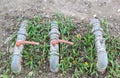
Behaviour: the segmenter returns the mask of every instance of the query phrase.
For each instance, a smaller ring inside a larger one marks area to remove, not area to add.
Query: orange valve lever
[[[19,47],[20,45],[29,44],[35,45],[39,45],[39,43],[38,42],[34,42],[28,41],[20,40],[16,42],[16,46]]]
[[[68,41],[64,40],[59,40],[61,39],[52,41],[52,45],[54,46],[59,43],[63,43],[61,42],[66,43],[70,45],[73,45],[73,42]]]

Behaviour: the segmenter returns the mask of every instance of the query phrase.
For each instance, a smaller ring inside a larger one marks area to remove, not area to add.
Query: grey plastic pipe
[[[50,65],[50,69],[52,72],[56,72],[60,69],[58,69],[59,59],[59,44],[57,44],[53,46],[52,43],[54,40],[58,40],[60,35],[60,33],[58,29],[58,25],[56,21],[53,21],[51,24],[51,30],[49,34],[50,36],[50,61],[49,59]]]
[[[100,25],[100,21],[98,19],[94,18],[93,20],[92,18],[90,24],[94,26],[93,27],[92,31],[95,36],[95,45],[97,52],[97,67],[98,71],[103,73],[107,67],[108,63],[108,59],[105,45],[105,39],[103,37],[103,30]]]
[[[22,67],[21,68],[22,55],[22,51],[24,46],[23,45],[17,46],[15,44],[14,51],[14,52],[12,56],[11,68],[14,73],[19,73],[20,72]],[[20,40],[26,40],[27,33],[25,27],[26,29],[27,24],[27,21],[23,21],[20,26],[19,30],[17,34],[17,38],[16,42]]]

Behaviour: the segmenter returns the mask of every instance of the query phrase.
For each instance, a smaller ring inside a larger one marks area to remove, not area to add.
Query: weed
[[[50,70],[46,68],[49,62],[48,60],[49,58],[50,46],[49,34],[51,21],[55,21],[54,20],[58,22],[60,33],[60,38],[63,39],[68,40],[73,42],[74,44],[73,46],[69,46],[65,44],[60,44],[60,61],[59,66],[58,64],[60,70],[63,75],[66,75],[67,73],[71,73],[72,77],[78,78],[83,77],[87,77],[85,78],[92,77],[98,77],[99,75],[96,68],[96,52],[95,47],[94,36],[90,31],[92,30],[85,31],[89,33],[83,35],[82,37],[80,34],[82,33],[77,33],[73,35],[73,32],[78,29],[77,28],[70,18],[65,16],[61,14],[56,14],[58,15],[53,15],[53,17],[49,19],[50,18],[47,18],[35,16],[35,18],[29,21],[29,23],[27,27],[27,31],[28,35],[27,40],[31,41],[35,41],[40,43],[41,44],[37,46],[29,45],[25,45],[23,52],[23,63],[24,67],[28,67],[32,70],[36,71],[43,70],[47,71]],[[104,19],[101,23],[102,26],[105,32],[106,43],[106,47],[108,54],[109,64],[107,69],[105,73],[105,78],[107,78],[120,77],[120,65],[117,60],[119,60],[120,54],[120,50],[119,45],[120,47],[120,42],[118,39],[114,38],[110,38],[109,33],[107,27],[108,24],[107,23]],[[8,66],[10,62],[4,62],[4,67],[5,65],[7,69],[9,69],[9,66]],[[5,70],[5,71],[1,72],[6,75],[6,74],[10,74],[10,70]],[[12,40],[12,42],[15,43],[15,36]],[[2,55],[0,53],[0,59]],[[6,61],[8,60],[7,58]]]

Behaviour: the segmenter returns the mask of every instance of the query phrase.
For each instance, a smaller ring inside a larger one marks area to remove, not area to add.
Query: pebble
[[[112,18],[112,16],[109,17]]]
[[[93,16],[94,18],[98,16],[96,15],[95,13]]]
[[[118,9],[117,12],[120,13],[120,9]]]
[[[29,76],[33,76],[33,71],[32,71],[28,73]]]
[[[10,46],[9,51],[11,55],[14,51],[14,48],[12,47],[11,48]]]
[[[41,69],[39,72],[40,73],[42,73]]]

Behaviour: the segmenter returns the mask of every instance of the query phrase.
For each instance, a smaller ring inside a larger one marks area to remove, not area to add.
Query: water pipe
[[[103,30],[100,25],[100,21],[98,19],[94,18],[93,20],[92,18],[90,24],[94,26],[93,27],[92,31],[95,36],[95,45],[97,52],[97,69],[98,71],[103,73],[107,67],[108,63],[108,59],[105,45],[105,39],[103,37]]]
[[[25,41],[27,36],[26,28],[27,24],[27,21],[23,21],[21,24],[18,32],[17,35],[16,43],[14,48],[14,52],[12,56],[11,68],[14,73],[19,73],[20,72],[22,67],[21,68],[22,56],[22,51],[24,46],[22,45],[27,44],[32,44],[36,45],[40,44],[36,42]]]
[[[73,43],[65,40],[61,40],[59,39],[60,35],[60,34],[57,22],[55,21],[54,20],[51,24],[51,30],[49,34],[50,36],[50,61],[49,59],[50,65],[50,70],[53,72],[58,72],[59,68],[58,70],[59,58],[59,43],[63,42],[64,43],[68,43],[66,44],[72,45]]]

